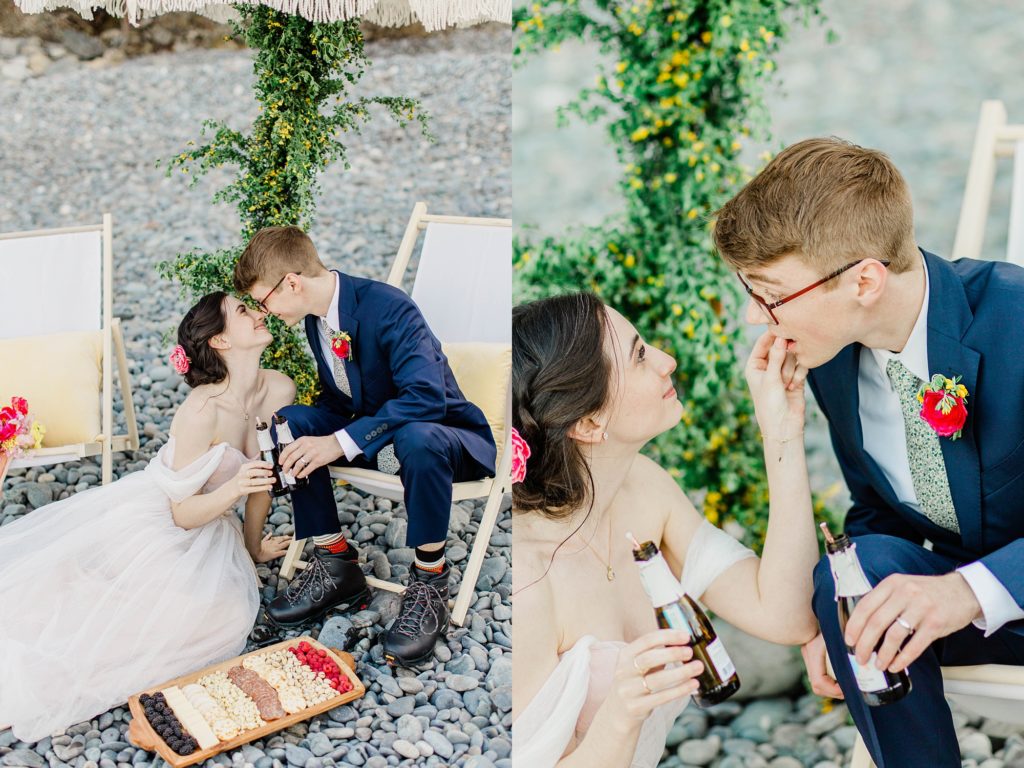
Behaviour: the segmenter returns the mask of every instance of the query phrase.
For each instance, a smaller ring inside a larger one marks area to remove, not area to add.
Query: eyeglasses
[[[270,314],[270,311],[265,303],[270,297],[281,285],[287,276],[290,274],[302,275],[301,271],[294,273],[287,273],[283,275],[270,291],[266,294],[262,300],[257,300],[256,303],[259,309],[266,314]]]
[[[740,273],[736,274],[748,295],[754,300],[765,313],[773,324],[778,326],[779,322],[775,316],[773,310],[803,295],[837,277],[865,260],[861,259],[844,266],[817,281],[794,293],[770,303],[754,291]],[[887,260],[879,261],[883,266],[888,267],[891,262]]]

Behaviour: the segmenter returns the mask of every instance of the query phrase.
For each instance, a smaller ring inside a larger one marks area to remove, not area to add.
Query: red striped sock
[[[334,554],[339,554],[348,550],[349,546],[345,536],[341,533],[322,536],[314,536],[313,539],[316,547],[320,548]]]

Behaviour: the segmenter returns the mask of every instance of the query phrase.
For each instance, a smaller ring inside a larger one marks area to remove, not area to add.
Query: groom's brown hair
[[[715,246],[728,265],[738,272],[748,272],[792,254],[824,275],[866,257],[888,261],[891,272],[900,273],[913,268],[918,259],[913,230],[913,211],[909,188],[897,168],[884,153],[833,137],[808,139],[787,147],[717,213],[714,231]]]
[[[236,264],[233,277],[235,289],[241,293],[246,293],[257,283],[272,285],[289,273],[302,273],[310,278],[326,270],[311,239],[301,228],[294,226],[275,226],[261,229],[252,238]]]

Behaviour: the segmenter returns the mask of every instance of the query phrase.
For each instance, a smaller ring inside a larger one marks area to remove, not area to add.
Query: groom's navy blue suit
[[[833,445],[853,500],[844,528],[854,541],[868,577],[873,584],[894,573],[940,575],[977,560],[984,564],[1020,605],[1024,605],[1024,362],[1024,269],[1003,263],[962,260],[951,263],[925,252],[929,281],[927,344],[929,375],[960,376],[968,391],[967,420],[960,439],[939,438],[960,533],[946,530],[900,501],[881,468],[865,450],[859,412],[858,369],[863,347],[857,343],[843,349],[832,361],[810,372],[809,384],[829,423]],[[816,568],[814,607],[838,678],[854,718],[879,768],[941,768],[961,765],[951,714],[943,698],[939,666],[989,663],[1024,664],[1024,621],[1010,622],[987,639],[973,624],[933,644],[909,669],[913,692],[896,704],[872,709],[863,704],[847,662],[833,598],[834,584],[825,560]],[[933,552],[921,546],[926,539],[933,543]]]
[[[344,457],[337,463],[376,469],[375,455],[386,445],[394,442],[409,520],[406,545],[413,546],[446,540],[454,481],[479,479],[495,473],[496,447],[483,411],[464,398],[438,342],[412,299],[402,291],[379,281],[353,277],[339,272],[339,328],[351,337],[352,359],[345,363],[352,396],[342,393],[335,381],[332,362],[323,356],[316,317],[306,316],[305,331],[317,365],[322,392],[313,406],[294,405],[282,409],[296,438],[304,435],[325,436],[344,429],[363,453],[348,463]],[[309,485],[292,493],[297,538],[335,533],[341,530],[327,466],[312,472]]]

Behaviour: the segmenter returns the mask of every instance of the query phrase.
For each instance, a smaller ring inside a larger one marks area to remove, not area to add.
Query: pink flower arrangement
[[[516,429],[512,428],[511,435],[512,451],[511,474],[512,484],[524,482],[526,474],[526,463],[531,454],[529,446]]]
[[[176,372],[180,375],[184,375],[189,371],[191,364],[191,360],[187,355],[183,347],[179,344],[174,347],[169,356],[169,361]]]
[[[0,409],[0,459],[11,459],[20,457],[26,449],[40,448],[45,431],[45,427],[30,416],[28,404],[24,398],[15,396],[11,400],[11,404]]]

